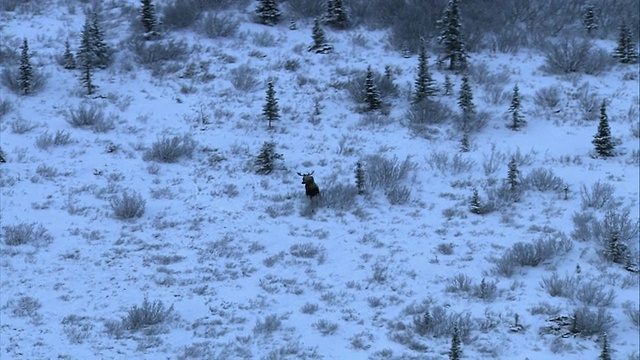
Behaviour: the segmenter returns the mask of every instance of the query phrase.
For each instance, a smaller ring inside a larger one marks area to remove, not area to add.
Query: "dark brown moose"
[[[320,191],[318,186],[315,182],[313,176],[312,176],[314,172],[312,171],[311,173],[307,173],[303,174],[299,172],[297,172],[298,175],[302,177],[302,182],[305,186],[306,196],[310,198],[310,200],[313,200],[313,197],[320,194]]]

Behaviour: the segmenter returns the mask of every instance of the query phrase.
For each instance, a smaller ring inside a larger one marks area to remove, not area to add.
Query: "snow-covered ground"
[[[0,145],[8,160],[0,166],[2,240],[0,244],[0,359],[284,359],[443,359],[451,347],[450,323],[455,322],[464,330],[463,359],[595,359],[601,352],[601,335],[569,334],[569,326],[549,331],[553,318],[591,313],[613,318],[607,332],[614,359],[638,359],[639,339],[637,321],[639,298],[638,274],[601,258],[602,246],[577,239],[574,215],[594,214],[589,223],[601,221],[610,207],[619,215],[628,213],[631,225],[637,227],[639,190],[638,151],[638,65],[618,65],[599,75],[550,75],[541,70],[545,55],[531,50],[512,54],[487,52],[470,54],[470,78],[477,109],[489,115],[488,126],[470,136],[470,152],[460,152],[460,133],[449,123],[430,126],[429,136],[418,136],[405,125],[418,60],[388,48],[386,32],[361,29],[325,32],[335,50],[329,54],[309,53],[312,23],[301,21],[295,31],[285,22],[271,28],[251,22],[249,12],[235,14],[243,19],[237,36],[212,40],[187,29],[166,35],[189,43],[189,55],[176,71],[154,76],[125,51],[132,10],[113,2],[102,10],[107,41],[116,49],[114,64],[95,73],[96,94],[85,96],[77,71],[64,70],[54,59],[64,51],[64,39],[76,45],[85,19],[80,5],[69,1],[67,6],[50,6],[40,13],[0,12],[1,41],[16,52],[27,37],[36,67],[47,75],[46,87],[33,96],[19,96],[0,86],[0,99],[12,107],[1,119]],[[481,216],[468,210],[474,187],[485,202],[507,177],[509,160],[515,157],[522,177],[544,168],[563,180],[560,188],[544,191],[525,189],[517,200]],[[369,66],[381,74],[390,66],[399,95],[386,100],[390,113],[371,116],[361,113],[343,85],[357,69],[363,71]],[[409,202],[393,205],[382,188],[352,197],[357,161],[399,163],[406,160],[416,167],[395,187],[411,190]],[[587,94],[605,100],[617,156],[607,159],[595,158],[591,141],[597,129],[599,112],[584,121]],[[514,243],[536,243],[555,249],[536,266],[515,267],[510,277],[495,270]],[[145,152],[164,137],[184,136],[197,142],[193,155],[168,164],[145,160]],[[71,126],[67,119],[83,104],[100,108],[114,127],[104,133]],[[132,220],[116,219],[110,200],[138,192],[147,203],[143,216]],[[283,157],[280,167],[267,175],[255,174],[254,161],[264,141],[273,141]],[[274,81],[281,117],[270,131],[262,115],[267,80]],[[518,132],[507,128],[511,90],[519,85],[526,126]],[[456,113],[461,75],[436,69],[431,58],[429,63],[440,88],[447,73],[454,85],[454,96],[437,96]],[[242,66],[256,70],[257,86],[248,92],[234,88],[232,70]],[[297,172],[312,172],[324,195],[319,204],[310,205]],[[576,291],[567,297],[551,295],[542,282],[555,276],[573,281]],[[560,89],[560,103],[552,109],[535,105],[536,93],[549,86]],[[613,191],[603,206],[584,204],[596,185]],[[160,322],[132,329],[136,314],[155,312]],[[34,229],[25,244],[9,245],[6,238],[20,229]],[[67,145],[37,146],[58,132],[71,138]],[[597,44],[612,52],[615,42],[602,40]],[[432,325],[423,323],[428,311]],[[631,243],[637,255],[637,238]]]

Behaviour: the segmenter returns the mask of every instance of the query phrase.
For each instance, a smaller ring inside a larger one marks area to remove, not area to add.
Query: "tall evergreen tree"
[[[361,195],[365,193],[365,176],[363,167],[362,163],[359,161],[356,163],[355,176],[356,187],[358,191],[358,194],[362,194]]]
[[[316,18],[314,21],[314,25],[312,31],[312,38],[314,42],[308,49],[308,51],[318,53],[327,53],[332,51],[333,47],[327,43],[326,36],[325,38],[325,33],[320,23],[320,20]]]
[[[520,172],[518,169],[517,164],[515,157],[512,157],[508,165],[508,173],[507,182],[509,186],[512,191],[516,190],[519,186],[519,181],[518,179]]]
[[[157,22],[157,18],[156,14],[155,7],[151,0],[141,0],[141,21],[144,28],[147,34],[150,35],[154,34],[156,32]]]
[[[278,23],[280,20],[281,13],[275,0],[258,0],[259,3],[255,10],[256,13],[260,20],[263,24],[272,26]]]
[[[27,39],[25,38],[23,42],[20,61],[18,83],[20,87],[21,91],[23,95],[28,95],[32,93],[33,69],[31,63],[31,56],[29,52],[29,48]]]
[[[604,100],[600,109],[600,118],[597,132],[594,136],[592,143],[594,144],[596,153],[601,157],[605,158],[614,156],[613,152],[614,148],[611,137],[611,133],[608,120],[608,117],[606,113],[606,103]]]
[[[442,18],[439,22],[440,32],[438,40],[444,47],[445,54],[444,59],[449,59],[449,70],[459,70],[467,68],[467,60],[468,56],[466,52],[464,39],[461,30],[461,23],[458,3],[459,5],[459,0],[449,0],[448,4],[445,10]]]
[[[639,56],[631,31],[627,25],[624,22],[620,27],[618,36],[617,45],[613,53],[613,57],[617,59],[620,63],[629,64],[637,63]]]
[[[62,60],[64,69],[71,70],[75,69],[77,65],[76,62],[75,56],[73,54],[71,50],[70,44],[68,40],[66,40],[65,43],[65,49]]]
[[[340,29],[346,29],[349,25],[349,21],[348,16],[344,8],[343,0],[329,0],[327,3],[327,14],[325,22],[329,25],[335,28]]]
[[[611,360],[610,347],[608,342],[607,335],[608,334],[604,333],[602,339],[602,348],[599,358],[598,356],[598,360]]]
[[[583,15],[582,22],[589,35],[595,30],[597,30],[598,26],[597,21],[598,21],[597,17],[595,13],[595,8],[592,4],[588,4],[585,8],[584,14]]]
[[[376,110],[381,108],[382,104],[379,91],[374,81],[373,72],[370,65],[368,65],[365,81],[365,101],[367,105],[367,110],[370,111]]]
[[[279,108],[273,83],[271,80],[267,83],[266,98],[265,103],[263,109],[263,116],[268,120],[269,128],[272,128],[272,121],[278,120],[280,117],[279,112]]]
[[[97,12],[92,12],[85,20],[81,38],[81,42],[77,58],[83,62],[88,61],[91,66],[103,69],[107,68],[111,62],[111,50],[105,41],[104,33],[100,25]]]
[[[511,114],[512,121],[510,125],[507,126],[514,131],[518,131],[525,122],[524,117],[520,113],[521,102],[520,99],[519,88],[517,84],[514,87],[512,97],[511,104],[508,110]]]
[[[420,47],[418,59],[418,65],[417,74],[415,82],[415,90],[413,98],[413,104],[418,103],[428,96],[435,96],[437,93],[437,88],[428,66],[428,59],[426,51],[426,47],[423,42]]]
[[[462,353],[461,346],[461,340],[459,330],[457,325],[454,325],[451,346],[451,348],[448,355],[449,355],[449,360],[460,360],[461,358]]]

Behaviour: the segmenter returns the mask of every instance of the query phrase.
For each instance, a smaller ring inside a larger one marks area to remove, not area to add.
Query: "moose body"
[[[302,177],[302,182],[305,186],[306,196],[313,200],[313,197],[320,194],[320,191],[318,186],[315,182],[313,176],[313,172],[303,174],[298,172],[297,174]]]

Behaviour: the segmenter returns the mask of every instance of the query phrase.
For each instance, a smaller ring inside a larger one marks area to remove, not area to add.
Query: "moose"
[[[312,173],[305,173],[303,174],[299,172],[297,172],[298,175],[302,177],[302,182],[305,186],[306,196],[310,198],[313,202],[313,197],[320,194],[320,191],[318,186],[315,182],[313,176],[314,171],[310,172]]]

